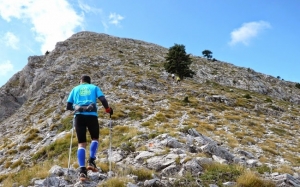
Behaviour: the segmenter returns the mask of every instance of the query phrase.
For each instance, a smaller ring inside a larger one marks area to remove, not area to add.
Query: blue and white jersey
[[[74,109],[76,105],[82,106],[86,106],[92,103],[94,103],[97,109],[97,98],[104,95],[100,88],[98,86],[91,84],[83,83],[73,88],[68,97],[67,102],[72,103],[73,103],[73,107]],[[76,112],[75,114],[92,115],[98,116],[97,112]]]

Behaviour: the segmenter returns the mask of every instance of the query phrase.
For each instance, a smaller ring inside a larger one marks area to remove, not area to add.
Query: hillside
[[[200,181],[203,185],[214,184],[220,186],[228,182],[237,182],[239,177],[248,176],[240,169],[237,175],[205,178],[209,169],[206,163],[219,163],[223,165],[242,166],[258,172],[259,177],[272,180],[278,185],[283,184],[293,186],[293,183],[300,185],[299,177],[300,167],[299,119],[300,89],[295,87],[295,83],[286,81],[245,68],[221,61],[209,61],[199,56],[192,56],[193,63],[191,67],[196,73],[195,77],[185,79],[178,85],[174,82],[169,74],[164,71],[163,65],[168,49],[151,43],[90,32],[79,32],[68,39],[57,43],[55,49],[47,55],[29,57],[27,65],[0,88],[0,139],[2,143],[0,150],[0,180],[3,187],[7,184],[26,185],[33,185],[33,178],[45,179],[49,175],[48,170],[56,164],[66,169],[71,135],[72,114],[65,110],[67,97],[72,88],[77,85],[82,74],[91,75],[92,83],[101,87],[114,111],[112,118],[113,130],[113,149],[114,171],[118,177],[126,177],[126,174],[139,175],[133,171],[154,172],[162,186],[166,184],[176,186],[175,178],[179,179],[179,184],[194,186]],[[107,173],[107,160],[109,140],[109,117],[102,108],[98,111],[101,128],[97,163],[101,166],[103,176]],[[77,143],[75,135],[73,139],[71,168],[77,168],[76,149]],[[148,175],[140,180],[127,179],[134,185],[146,180],[150,181],[157,178]],[[17,173],[25,172],[31,168],[38,171],[32,171],[23,178],[18,178]],[[98,185],[105,184],[105,180],[101,181],[98,176]],[[182,178],[189,178],[188,183],[183,183]],[[234,168],[224,173],[234,173]]]

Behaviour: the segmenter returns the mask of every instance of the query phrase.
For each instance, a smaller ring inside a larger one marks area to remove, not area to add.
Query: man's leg
[[[86,143],[79,143],[78,146],[77,155],[79,167],[85,167],[85,163],[86,147]]]
[[[85,181],[87,178],[87,170],[85,166],[85,154],[86,150],[85,152],[86,143],[79,143],[78,146],[77,155],[79,167],[80,167],[79,172],[79,178],[81,181]]]
[[[83,181],[87,179],[87,170],[85,166],[85,162],[86,146],[86,129],[84,116],[80,115],[77,115],[75,118],[75,126],[78,142],[78,146],[77,155],[78,163],[80,168],[79,175],[79,179]]]
[[[90,157],[94,159],[96,159],[96,155],[98,148],[98,144],[99,144],[97,139],[93,139],[95,140],[92,140],[90,147]]]
[[[87,169],[90,170],[92,170],[94,172],[98,172],[99,170],[96,166],[95,162],[96,158],[96,154],[98,149],[99,141],[98,143],[99,135],[99,129],[98,118],[95,116],[91,117],[90,118],[88,128],[89,132],[91,136],[92,140],[90,147],[90,157],[88,161],[88,165]]]

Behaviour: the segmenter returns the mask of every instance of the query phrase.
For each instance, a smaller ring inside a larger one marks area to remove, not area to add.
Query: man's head
[[[87,75],[83,75],[81,78],[81,82],[85,82],[90,84],[91,82],[91,78]]]

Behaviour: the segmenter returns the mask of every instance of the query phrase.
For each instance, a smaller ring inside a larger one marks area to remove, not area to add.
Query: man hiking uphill
[[[67,110],[74,111],[74,121],[73,125],[75,126],[78,142],[78,147],[77,154],[78,162],[80,169],[79,174],[79,178],[82,182],[87,179],[87,170],[91,170],[96,173],[98,170],[95,163],[97,148],[98,150],[99,129],[97,107],[97,98],[101,101],[106,113],[113,114],[113,110],[109,106],[107,101],[104,95],[99,87],[95,85],[91,84],[91,79],[88,75],[83,75],[80,81],[80,85],[73,88],[68,97],[67,102]],[[92,141],[90,145],[90,155],[87,168],[85,167],[86,145],[86,134],[88,128]]]

